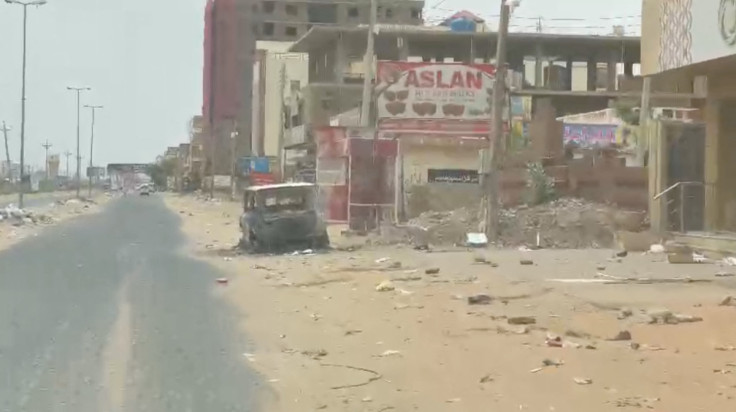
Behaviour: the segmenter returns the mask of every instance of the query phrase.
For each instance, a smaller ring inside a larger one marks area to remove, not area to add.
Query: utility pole
[[[25,157],[24,153],[25,145],[26,102],[26,83],[27,61],[27,12],[28,6],[40,6],[46,4],[46,0],[5,0],[6,3],[19,5],[23,7],[23,24],[22,47],[22,69],[21,114],[20,150],[20,179],[18,208],[23,208],[24,182],[23,178],[25,171]]]
[[[650,113],[651,78],[650,76],[643,77],[642,96],[639,115],[640,115],[639,122],[639,130],[636,151],[636,164],[639,166],[644,166],[645,152],[648,145],[648,135],[647,124],[649,119]]]
[[[104,106],[98,105],[86,105],[83,107],[91,109],[91,128],[90,151],[89,166],[90,174],[88,177],[88,196],[90,199],[92,195],[93,177],[91,174],[93,169],[93,154],[94,142],[95,122],[95,118],[96,110],[104,108]]]
[[[80,121],[81,99],[81,93],[84,91],[88,91],[92,89],[88,87],[67,87],[67,90],[74,91],[76,92],[77,114],[76,141],[76,153],[77,157],[76,174],[77,172],[76,181],[76,197],[79,198],[80,197],[81,175],[81,158],[82,160],[80,149]]]
[[[69,179],[69,158],[73,153],[67,150],[64,154],[64,155],[66,158],[66,172],[67,182]]]
[[[503,137],[503,107],[506,90],[505,76],[506,72],[506,42],[508,34],[510,15],[510,7],[505,0],[501,0],[501,6],[500,19],[497,39],[496,60],[496,73],[492,98],[492,113],[489,140],[489,153],[484,159],[484,168],[485,182],[484,193],[486,197],[485,208],[485,231],[489,240],[497,240],[499,233],[499,221],[500,207],[498,182],[500,171],[500,159]]]
[[[284,98],[286,83],[286,73],[285,66],[283,62],[280,68],[279,91],[279,124],[278,147],[280,178],[283,181],[285,171],[284,167],[285,159],[284,151],[285,127],[285,98]]]
[[[364,81],[362,93],[361,120],[361,125],[365,127],[370,127],[370,110],[372,98],[372,90],[374,63],[374,45],[375,29],[377,17],[377,0],[371,0],[370,5],[370,16],[368,33],[366,51],[364,57]]]
[[[49,158],[48,154],[49,150],[53,145],[49,143],[47,138],[45,143],[41,145],[45,150],[45,178],[48,182],[49,178],[49,171],[48,166]]]
[[[12,171],[12,167],[9,149],[8,137],[8,133],[11,129],[6,125],[5,121],[3,121],[2,128],[1,130],[3,131],[5,148],[6,160],[9,176],[11,183],[13,179]]]

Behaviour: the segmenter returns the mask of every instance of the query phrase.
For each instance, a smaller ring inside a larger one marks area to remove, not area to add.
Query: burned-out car
[[[329,239],[324,221],[316,209],[316,185],[309,183],[286,183],[273,185],[253,186],[245,190],[243,201],[243,213],[240,220],[241,236],[240,244],[242,248],[256,253],[303,249],[323,249],[329,247]]]

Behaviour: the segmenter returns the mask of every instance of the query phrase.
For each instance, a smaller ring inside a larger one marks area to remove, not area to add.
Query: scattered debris
[[[563,347],[563,343],[561,338],[558,336],[550,336],[549,333],[547,337],[545,340],[545,344],[549,347],[556,347],[560,348]]]
[[[668,310],[664,309],[655,309],[647,312],[649,319],[649,324],[671,324],[688,323],[699,322],[703,320],[701,317],[684,314],[674,313]]]
[[[488,244],[488,240],[487,236],[483,233],[466,233],[466,245],[470,247],[483,247]]]
[[[553,366],[558,367],[564,365],[564,362],[560,360],[545,359],[542,361],[542,365],[545,367]]]
[[[219,278],[215,281],[219,284],[225,285],[228,284],[229,280],[228,279],[223,277],[224,278]]]
[[[331,387],[331,389],[336,390],[342,389],[353,388],[367,385],[382,378],[382,375],[375,371],[365,368],[352,366],[348,365],[338,364],[329,364],[321,363],[320,365],[324,367],[329,367],[342,368],[373,374],[367,381],[361,383],[355,384],[343,385],[339,386]]]
[[[390,260],[390,258],[388,257],[383,257],[376,260],[375,259],[375,263],[379,264],[384,263]]]
[[[665,253],[665,247],[661,244],[652,244],[650,247],[649,252],[655,254]]]
[[[638,343],[634,342],[630,342],[630,345],[631,349],[636,350],[637,350],[642,346]]]
[[[395,287],[391,281],[387,280],[380,282],[376,287],[376,291],[381,292],[391,291],[395,290]]]
[[[723,278],[728,277],[732,277],[736,276],[736,274],[730,273],[731,272],[720,271],[715,274],[715,277]]]
[[[589,385],[593,383],[593,380],[589,378],[585,378],[576,377],[572,380],[577,384],[580,385]]]
[[[571,329],[569,329],[565,331],[565,336],[583,339],[590,338],[590,334],[583,332]]]
[[[528,316],[520,316],[516,317],[511,317],[507,319],[507,323],[511,325],[527,325],[536,324],[536,320],[534,317]]]
[[[723,259],[723,263],[728,266],[736,266],[736,257],[727,257]]]
[[[627,256],[628,255],[628,251],[626,250],[620,250],[622,251],[617,251],[614,255],[615,257],[622,258]]]
[[[619,320],[623,320],[633,316],[633,312],[631,309],[625,308],[620,310],[617,317]]]
[[[456,403],[461,402],[461,398],[453,398],[452,399],[448,399],[447,398],[446,403]]]
[[[534,262],[530,259],[521,259],[520,262],[521,265],[534,265]]]
[[[440,268],[436,268],[436,267],[434,268],[429,268],[425,270],[425,274],[432,275],[437,274],[440,272]]]
[[[725,296],[727,297],[723,298],[719,304],[719,306],[736,306],[736,297],[730,296]]]
[[[360,400],[365,403],[368,403],[373,401],[372,397],[368,396],[365,397]]]
[[[467,300],[469,305],[487,305],[491,304],[492,300],[492,297],[488,295],[482,294],[478,294],[480,295],[476,295],[468,297]]]
[[[385,351],[378,356],[382,357],[386,357],[401,356],[401,352],[397,350],[387,350]]]
[[[633,338],[630,332],[626,330],[621,330],[623,331],[618,332],[615,336],[608,340],[613,341],[629,341]]]
[[[731,345],[727,346],[717,346],[713,348],[717,351],[736,351],[736,347]]]
[[[493,382],[494,380],[494,379],[489,373],[481,378],[479,382],[482,383],[486,383]]]
[[[323,349],[319,349],[315,350],[307,350],[301,351],[302,356],[303,355],[311,358],[317,360],[328,355],[327,351]]]

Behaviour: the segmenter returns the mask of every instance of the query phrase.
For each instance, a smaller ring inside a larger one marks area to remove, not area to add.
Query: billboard
[[[496,66],[485,64],[380,61],[377,67],[376,103],[380,129],[396,129],[419,130],[438,132],[452,132],[459,128],[464,132],[483,133],[487,132],[491,111],[491,105]]]
[[[736,54],[736,0],[662,0],[660,20],[660,46],[658,64],[659,72]]]
[[[565,145],[572,143],[581,148],[586,148],[607,147],[616,143],[618,125],[602,124],[564,124],[563,133],[563,141]]]

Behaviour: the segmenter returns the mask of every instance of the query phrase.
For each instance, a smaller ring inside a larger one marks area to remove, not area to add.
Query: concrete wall
[[[329,84],[313,83],[302,89],[302,93],[304,101],[303,116],[303,123],[313,126],[329,125],[330,117],[355,108],[359,106],[362,99],[362,85],[351,85]]]
[[[455,169],[476,170],[480,169],[480,158],[478,145],[474,144],[461,145],[458,138],[448,137],[448,144],[439,145],[435,144],[424,144],[405,140],[400,142],[400,152],[402,168],[401,173],[405,197],[405,209],[407,218],[412,218],[426,211],[438,211],[451,210],[466,206],[477,206],[480,196],[480,188],[478,184],[466,183],[428,183],[428,169]]]

